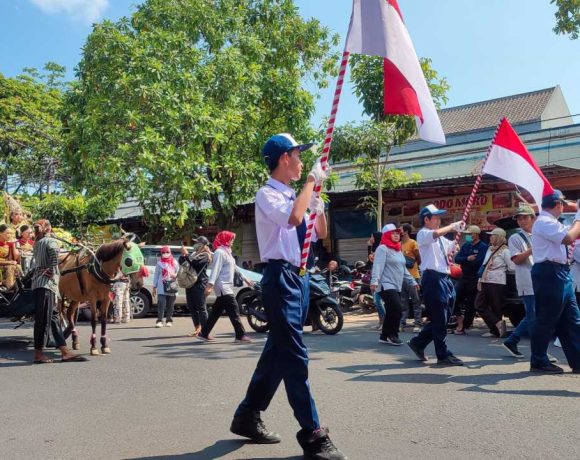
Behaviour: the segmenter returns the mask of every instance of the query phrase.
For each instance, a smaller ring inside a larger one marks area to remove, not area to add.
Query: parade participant
[[[34,242],[32,235],[33,229],[27,225],[22,225],[20,228],[20,237],[17,242],[17,247],[19,251],[20,255],[20,264],[22,269],[25,274],[30,267]]]
[[[371,290],[374,294],[377,290],[385,305],[386,313],[379,341],[390,345],[399,346],[403,344],[399,337],[399,326],[402,314],[401,291],[402,291],[404,279],[417,291],[418,285],[406,268],[405,258],[401,250],[401,235],[402,231],[393,224],[388,224],[383,227],[381,243],[376,250],[370,285]]]
[[[506,244],[506,232],[500,228],[495,228],[492,232],[486,232],[490,235],[490,246],[486,252],[483,264],[480,270],[480,276],[477,287],[478,291],[475,301],[476,310],[484,320],[489,329],[489,333],[484,333],[481,337],[486,337],[495,336],[500,338],[506,336],[506,324],[504,320],[502,311],[505,298],[505,290],[507,279],[507,271],[515,272],[515,266],[511,259],[511,255],[509,249]]]
[[[261,260],[267,263],[262,281],[263,299],[270,326],[268,338],[244,399],[236,411],[231,427],[233,433],[249,438],[258,443],[280,443],[280,436],[268,430],[259,413],[267,409],[280,383],[284,381],[289,403],[301,427],[296,437],[304,452],[305,458],[316,459],[347,459],[330,441],[327,428],[321,428],[308,380],[308,353],[303,341],[303,326],[308,310],[308,275],[300,276],[301,249],[306,235],[305,213],[308,208],[317,214],[315,230],[318,237],[324,238],[328,235],[323,203],[312,194],[315,184],[320,183],[328,177],[329,171],[322,169],[319,160],[313,167],[300,194],[296,196],[289,184],[300,179],[303,166],[299,153],[310,148],[312,144],[300,145],[288,134],[280,134],[270,138],[263,147],[262,153],[271,175],[265,186],[258,191],[256,198],[256,228]]]
[[[212,308],[208,318],[197,337],[199,339],[206,342],[214,339],[209,334],[225,309],[234,328],[235,334],[235,339],[234,343],[251,343],[252,341],[246,334],[239,315],[239,307],[236,300],[233,289],[234,283],[234,277],[236,273],[241,276],[247,285],[252,286],[252,282],[244,277],[236,265],[231,248],[235,239],[235,233],[228,231],[222,231],[217,234],[213,243],[214,253],[212,261],[209,268],[211,273],[209,277],[205,291],[207,297],[214,290],[217,298]]]
[[[572,259],[571,272],[573,277],[575,288],[575,294],[578,306],[580,303],[580,240],[577,239],[575,243]]]
[[[22,208],[18,207],[11,211],[9,217],[10,223],[15,239],[19,239],[21,237],[20,228],[24,221],[24,213]]]
[[[406,268],[414,280],[415,284],[408,282],[406,277],[403,281],[402,293],[401,291],[403,312],[401,320],[402,327],[405,327],[407,318],[411,309],[414,316],[413,332],[420,332],[422,324],[422,308],[418,290],[417,288],[420,284],[420,280],[419,265],[421,262],[420,254],[417,242],[410,237],[413,231],[413,227],[409,224],[402,225],[401,244],[401,249],[406,261]]]
[[[380,244],[382,237],[382,232],[374,232],[367,243],[370,247],[368,257],[367,265],[365,268],[370,272],[372,272],[375,254],[376,251]],[[375,306],[379,319],[378,325],[372,327],[378,330],[382,330],[386,313],[384,305],[378,290],[374,293],[373,298]]]
[[[481,229],[475,225],[471,225],[463,232],[465,235],[465,241],[455,258],[455,262],[461,266],[462,274],[456,285],[456,292],[455,313],[457,320],[457,326],[454,333],[458,335],[463,335],[467,333],[464,331],[472,326],[476,314],[475,303],[475,299],[477,295],[478,273],[483,263],[488,247],[489,246],[480,240]]]
[[[447,212],[430,204],[421,210],[419,215],[422,227],[417,236],[417,240],[421,257],[421,267],[422,275],[421,284],[427,316],[429,321],[418,335],[407,342],[410,348],[421,361],[427,361],[424,350],[432,341],[434,342],[438,364],[460,366],[464,364],[462,360],[454,356],[447,346],[446,341],[448,319],[454,304],[455,292],[450,276],[450,258],[454,255],[456,248],[456,243],[444,238],[447,233],[463,231],[465,225],[463,221],[456,222],[441,228],[441,216]]]
[[[173,319],[174,306],[176,298],[177,290],[172,288],[176,282],[177,272],[179,265],[172,255],[170,248],[167,246],[163,246],[160,251],[161,255],[160,259],[157,263],[155,270],[153,284],[153,296],[157,298],[157,312],[158,316],[156,324],[157,329],[164,326],[163,320],[165,316],[165,326],[172,327]]]
[[[130,287],[129,278],[121,272],[120,276],[112,286],[112,291],[114,295],[113,304],[113,321],[115,324],[124,323],[128,323],[131,319]]]
[[[20,255],[16,243],[13,239],[13,235],[9,226],[5,224],[0,224],[0,284],[7,290],[11,290],[15,288],[16,284],[16,278],[22,273],[18,262]]]
[[[63,334],[58,313],[55,308],[56,302],[59,295],[58,284],[59,280],[58,259],[59,249],[57,241],[51,235],[52,230],[50,221],[43,219],[36,222],[34,226],[36,243],[33,252],[33,269],[32,286],[35,303],[34,344],[34,364],[40,364],[53,363],[52,359],[43,354],[43,349],[48,339],[49,327],[56,346],[60,350],[62,357],[62,362],[69,362],[86,361],[85,357],[71,353],[67,347]]]
[[[201,332],[201,328],[206,324],[208,317],[205,292],[208,282],[207,268],[212,261],[212,253],[209,247],[209,241],[205,236],[200,236],[195,241],[194,250],[190,256],[185,246],[181,248],[181,256],[179,260],[180,265],[187,261],[196,272],[198,276],[196,282],[190,287],[186,289],[186,299],[188,308],[192,316],[192,320],[194,325],[194,331],[188,334],[189,337],[196,337]]]
[[[563,369],[550,362],[547,357],[547,351],[550,340],[556,335],[560,340],[565,356],[574,373],[580,373],[580,313],[574,292],[573,281],[570,272],[567,247],[580,237],[580,210],[575,214],[573,225],[569,228],[560,223],[558,219],[562,213],[565,199],[561,191],[556,190],[542,198],[542,210],[532,229],[532,248],[535,262],[532,268],[532,280],[536,302],[536,320],[532,327],[530,371],[541,373],[555,374],[562,373]]]

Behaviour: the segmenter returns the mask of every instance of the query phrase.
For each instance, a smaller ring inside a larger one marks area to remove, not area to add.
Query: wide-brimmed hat
[[[467,227],[462,233],[471,234],[479,234],[481,233],[481,229],[477,226],[475,225],[471,225]]]

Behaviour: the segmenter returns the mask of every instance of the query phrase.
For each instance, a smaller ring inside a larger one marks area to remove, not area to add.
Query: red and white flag
[[[420,138],[433,143],[446,144],[445,136],[434,104],[411,39],[403,19],[397,0],[354,0],[353,9],[345,50],[352,53],[384,57],[385,95],[385,114],[415,116]]]
[[[543,196],[553,193],[554,189],[546,178],[533,158],[507,119],[502,118],[495,137],[491,145],[489,155],[482,172],[498,177],[526,189],[531,195],[536,203],[540,207]]]

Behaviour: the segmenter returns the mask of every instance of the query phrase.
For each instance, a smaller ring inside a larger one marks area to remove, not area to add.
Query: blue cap
[[[424,217],[430,217],[434,215],[440,215],[445,214],[448,212],[446,210],[442,210],[437,208],[437,207],[432,204],[430,204],[422,208],[420,212],[420,217],[422,221]]]
[[[566,204],[565,198],[563,194],[560,190],[554,189],[553,193],[546,195],[542,197],[542,205],[541,203],[542,208],[546,207],[549,208],[553,208],[558,202],[562,202],[562,204]]]
[[[298,144],[294,138],[289,134],[285,133],[281,133],[270,137],[263,147],[262,154],[266,163],[271,170],[276,167],[279,157],[283,154],[297,148],[302,152],[309,149],[314,145],[313,143],[303,144]]]

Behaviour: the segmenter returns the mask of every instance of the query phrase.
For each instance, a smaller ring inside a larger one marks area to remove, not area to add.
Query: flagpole
[[[321,156],[321,165],[324,170],[327,170],[330,151],[339,104],[348,63],[349,53],[346,49],[343,53],[338,76],[336,86],[332,108],[327,128]],[[307,226],[306,234],[301,256],[300,272],[303,276],[306,271],[306,267],[310,249],[313,231],[316,219],[316,212],[309,214]],[[322,187],[322,184],[316,184],[313,193],[319,198]]]
[[[489,146],[478,176],[476,180],[469,198],[464,212],[461,221],[467,224],[467,220],[476,195],[479,189],[479,187],[482,181],[484,168],[488,160],[497,137],[500,128],[502,124],[506,117],[502,117],[497,126],[493,137],[491,142]],[[460,233],[457,233],[455,241],[459,242],[461,235]]]

